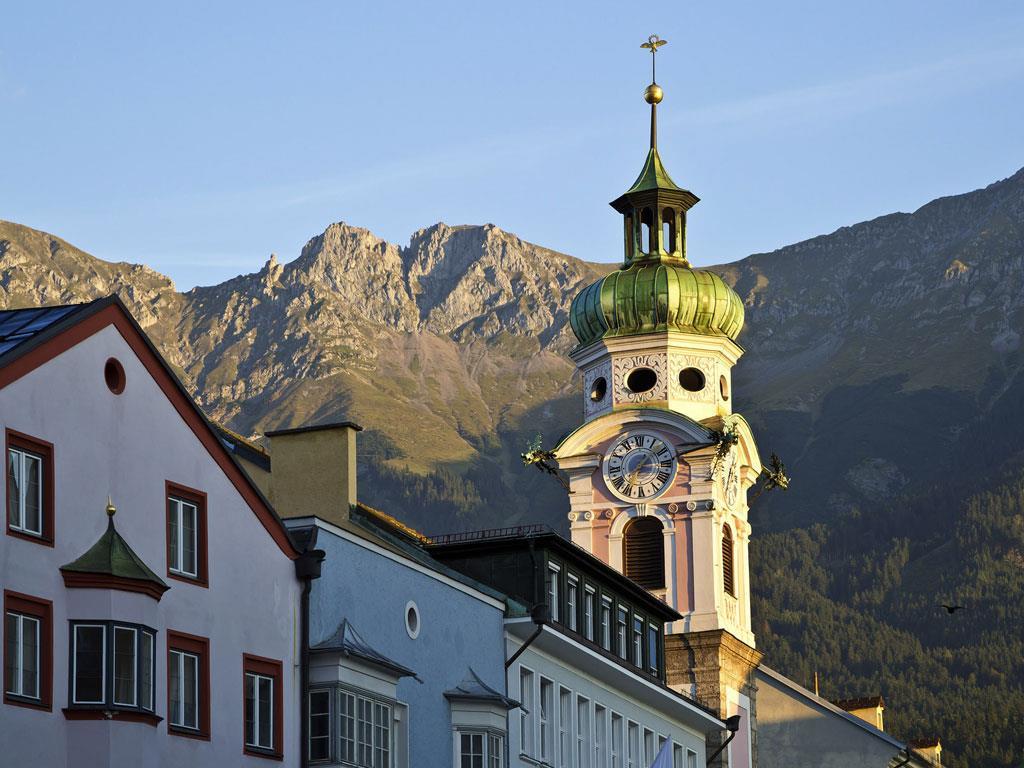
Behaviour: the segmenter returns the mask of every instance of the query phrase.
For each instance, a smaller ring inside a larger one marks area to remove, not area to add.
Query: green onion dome
[[[678,264],[648,261],[629,265],[586,287],[573,300],[570,313],[570,323],[581,347],[603,338],[671,331],[737,338],[743,326],[744,306],[739,296],[715,273]]]

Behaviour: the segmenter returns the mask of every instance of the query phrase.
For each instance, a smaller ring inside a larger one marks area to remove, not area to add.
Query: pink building
[[[4,764],[42,766],[183,766],[300,764],[300,582],[293,561],[299,556],[279,519],[227,450],[177,378],[118,299],[112,297],[87,304],[0,312],[0,424],[5,438],[4,531],[0,538],[0,582],[4,603],[4,694],[0,712],[0,751]]]

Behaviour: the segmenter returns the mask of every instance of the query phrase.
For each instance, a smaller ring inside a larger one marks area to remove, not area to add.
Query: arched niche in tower
[[[655,516],[645,516],[631,520],[624,529],[623,538],[623,562],[625,575],[646,589],[657,590],[665,588],[665,565],[663,525]]]
[[[676,211],[672,208],[663,208],[661,215],[662,239],[662,249],[669,255],[675,255],[677,250],[676,225]]]
[[[657,252],[657,231],[653,211],[649,206],[642,209],[640,218],[641,226],[641,249],[647,254],[653,254]]]

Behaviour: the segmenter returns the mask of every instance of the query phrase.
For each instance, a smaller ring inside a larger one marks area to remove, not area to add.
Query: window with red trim
[[[243,658],[243,747],[246,754],[283,759],[283,721],[282,662],[244,653]]]
[[[167,481],[166,486],[167,573],[169,577],[204,586],[208,586],[207,521],[207,495],[201,491]]]
[[[52,603],[46,600],[4,590],[4,703],[50,710],[52,705]]]
[[[168,697],[167,718],[168,732],[177,735],[208,740],[210,736],[210,666],[209,639],[168,629],[167,635],[168,669],[167,675]]]
[[[53,444],[7,428],[5,454],[6,484],[7,534],[53,547],[54,537],[54,481]]]

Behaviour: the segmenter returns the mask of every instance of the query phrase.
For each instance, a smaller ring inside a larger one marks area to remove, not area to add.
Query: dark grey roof
[[[471,667],[469,667],[465,678],[454,688],[444,692],[445,699],[454,700],[467,700],[499,703],[507,709],[512,709],[520,706],[518,702],[500,693],[483,682]]]
[[[51,326],[89,304],[72,304],[0,311],[0,356],[41,333]]]
[[[395,673],[399,677],[417,677],[415,672],[378,652],[366,643],[354,627],[347,619],[343,619],[333,634],[325,640],[312,646],[310,650],[315,653],[342,653],[347,656],[354,656],[367,662],[387,669]]]

